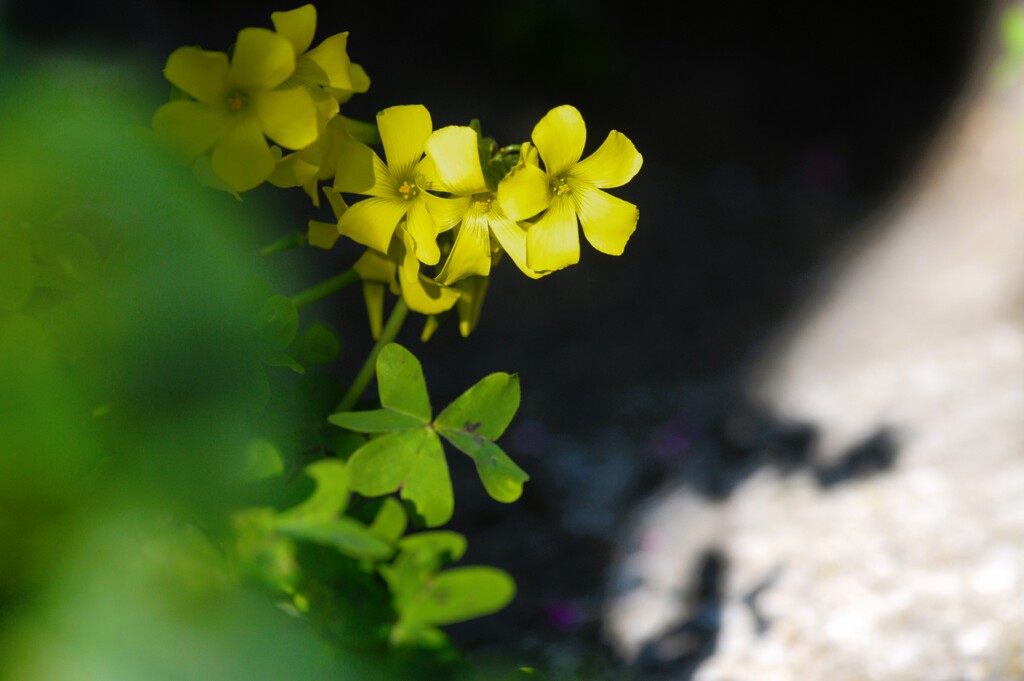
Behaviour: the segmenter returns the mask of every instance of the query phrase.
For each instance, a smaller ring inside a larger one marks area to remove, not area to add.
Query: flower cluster
[[[170,55],[163,73],[178,91],[174,100],[157,109],[152,124],[158,135],[207,182],[235,193],[247,191],[272,178],[280,186],[303,186],[329,162],[331,142],[342,120],[337,117],[340,103],[369,88],[369,79],[361,66],[350,62],[347,52],[347,32],[333,35],[311,49],[318,17],[314,5],[271,14],[274,30],[247,27],[239,32],[231,54],[183,46]],[[280,149],[272,149],[266,138],[282,148],[303,151],[282,158]]]
[[[353,268],[361,279],[374,337],[381,333],[386,290],[400,296],[409,309],[429,316],[424,336],[429,338],[441,314],[456,307],[463,336],[476,326],[492,267],[506,254],[525,275],[536,279],[580,261],[579,228],[595,250],[619,256],[637,226],[638,207],[603,191],[626,184],[639,171],[643,159],[629,138],[613,130],[592,155],[582,160],[587,130],[580,112],[568,104],[551,109],[534,127],[530,141],[504,147],[481,135],[479,124],[436,128],[424,105],[393,106],[378,113],[375,126],[338,115],[339,103],[370,85],[363,69],[348,60],[345,33],[334,35],[310,50],[316,23],[316,9],[308,6],[271,15],[275,31],[252,27],[240,31],[232,56],[186,46],[169,57],[165,76],[189,98],[170,102],[157,110],[153,126],[208,182],[238,194],[267,181],[279,187],[302,187],[318,207],[321,187],[335,213],[337,224],[309,221],[309,244],[330,249],[341,234],[368,248]],[[366,197],[349,205],[341,194]],[[383,159],[369,146],[378,142],[383,145]]]

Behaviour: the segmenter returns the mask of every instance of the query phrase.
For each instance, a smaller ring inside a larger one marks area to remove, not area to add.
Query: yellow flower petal
[[[392,184],[388,168],[375,152],[368,146],[350,138],[345,138],[339,141],[338,156],[338,163],[334,179],[334,189],[341,192],[361,194],[384,198],[399,198]]]
[[[230,117],[227,111],[209,106],[200,102],[186,101],[175,101],[163,105],[156,112],[152,121],[153,127],[159,138],[185,163],[190,163],[197,157],[210,149],[229,127]]]
[[[462,292],[457,304],[457,310],[459,317],[459,326],[460,334],[464,337],[468,337],[478,324],[481,309],[489,283],[489,277],[470,277],[459,282],[455,286]]]
[[[507,253],[518,268],[529,277],[535,279],[542,277],[547,273],[536,272],[527,265],[527,229],[505,215],[501,208],[499,201],[495,200],[491,205],[488,222],[491,231],[503,250]]]
[[[295,69],[295,54],[291,43],[283,37],[267,29],[259,28],[246,28],[239,32],[230,64],[229,77],[232,86],[247,90],[250,96],[256,91],[273,89],[286,80]]]
[[[313,220],[309,220],[308,225],[307,239],[310,245],[319,248],[327,250],[331,249],[340,236],[336,223],[327,223]]]
[[[438,232],[437,225],[427,208],[426,203],[422,200],[413,199],[406,215],[407,230],[415,242],[415,256],[421,262],[428,265],[436,265],[440,259],[440,253],[437,243],[437,236]]]
[[[491,258],[491,249],[488,222],[485,210],[475,204],[470,208],[457,232],[454,244],[446,262],[437,279],[440,283],[448,285],[472,275],[488,276],[490,272]]]
[[[405,105],[390,107],[377,114],[377,122],[385,152],[387,164],[392,173],[392,177],[400,182],[404,179],[410,178],[423,153],[424,144],[433,131],[430,114],[423,105]]]
[[[580,160],[585,145],[586,129],[582,116],[576,108],[569,105],[564,105],[555,108],[548,112],[535,127],[532,133],[532,139],[538,150],[549,175],[560,175],[566,172]]]
[[[358,274],[363,281],[372,281],[390,284],[395,278],[398,265],[388,256],[369,248],[356,262],[353,266],[354,271]]]
[[[255,112],[266,135],[281,146],[292,149],[301,149],[315,142],[319,133],[317,108],[307,88],[300,88],[254,93],[250,106]]]
[[[634,205],[600,190],[589,188],[573,188],[572,195],[584,234],[592,246],[599,251],[611,255],[621,255],[629,238],[635,230],[639,215],[638,208]]]
[[[639,171],[642,165],[642,157],[632,142],[624,134],[612,130],[606,139],[594,153],[579,163],[570,171],[570,175],[600,188],[612,188],[622,186],[631,180]]]
[[[275,186],[282,188],[302,186],[317,174],[321,161],[321,152],[315,145],[284,156],[277,160],[273,174],[268,178],[269,182]]]
[[[382,334],[383,320],[383,312],[385,293],[385,285],[378,282],[368,281],[364,281],[362,286],[363,290],[364,300],[367,311],[371,334],[374,340],[379,340]]]
[[[528,219],[540,213],[550,205],[552,198],[548,177],[540,168],[522,160],[499,183],[497,196],[504,212],[511,219],[517,221]]]
[[[530,226],[527,233],[527,265],[535,271],[551,271],[560,269],[578,263],[580,252],[577,219],[571,202],[565,198],[560,198],[554,201],[538,222]]]
[[[425,145],[425,153],[432,162],[442,190],[458,195],[470,195],[487,191],[487,187],[481,166],[478,143],[478,135],[473,129],[466,126],[449,126],[434,132],[428,139]]]
[[[348,31],[328,37],[316,47],[303,55],[302,61],[308,60],[317,66],[325,79],[317,85],[346,90],[354,90],[350,72],[350,61],[347,52],[347,45]]]
[[[457,302],[461,294],[459,290],[441,285],[420,274],[415,282],[408,282],[400,278],[402,295],[410,309],[416,312],[429,315],[444,312],[451,309]]]
[[[273,12],[270,17],[277,33],[288,40],[292,45],[295,55],[300,55],[308,50],[313,41],[317,20],[317,13],[315,8],[311,3],[293,10]]]
[[[338,192],[328,187],[324,187],[323,191],[335,215],[336,219],[340,219],[343,214],[347,211],[348,205]]]
[[[234,116],[230,126],[214,147],[211,159],[211,166],[215,174],[221,178],[235,191],[242,192],[258,186],[272,174],[275,164],[274,157],[265,139],[259,123],[255,116],[243,115]]]
[[[209,51],[194,47],[183,47],[174,51],[168,58],[164,72],[168,81],[201,102],[216,106],[226,106],[229,91],[228,76],[228,59],[226,53]]]
[[[349,76],[351,84],[351,89],[356,93],[363,93],[367,92],[371,84],[371,80],[363,67],[358,64],[350,62],[350,69]]]
[[[395,229],[407,210],[407,205],[392,199],[376,198],[369,198],[352,204],[340,218],[338,224],[338,231],[356,242],[374,249],[382,253],[387,253]]]
[[[428,193],[421,193],[420,198],[425,202],[428,209],[435,221],[437,233],[445,232],[461,222],[470,204],[470,197],[458,197],[446,198],[438,197]]]

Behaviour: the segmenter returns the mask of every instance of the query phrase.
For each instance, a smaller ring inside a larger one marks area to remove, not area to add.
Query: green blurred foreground
[[[243,488],[239,483],[253,415],[266,402],[267,391],[255,321],[266,293],[252,271],[254,212],[226,196],[201,189],[189,174],[166,164],[131,127],[147,120],[150,103],[127,101],[132,79],[119,69],[62,61],[18,69],[19,55],[0,45],[5,70],[0,83],[0,368],[0,679],[18,681],[381,678],[376,648],[348,656],[331,653],[305,622],[227,576],[226,557],[213,540]]]

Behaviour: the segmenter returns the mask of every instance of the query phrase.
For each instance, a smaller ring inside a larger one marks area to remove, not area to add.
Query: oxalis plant
[[[447,452],[456,451],[470,457],[489,496],[503,504],[518,500],[529,477],[497,444],[520,405],[519,377],[504,372],[488,375],[440,410],[431,405],[421,364],[409,349],[393,342],[411,311],[426,316],[420,340],[427,341],[452,309],[463,337],[477,326],[492,270],[507,257],[526,276],[537,279],[580,261],[579,229],[598,252],[620,255],[638,223],[638,207],[603,191],[626,184],[639,170],[643,159],[627,136],[612,130],[594,153],[582,159],[587,134],[581,113],[568,104],[552,109],[536,124],[528,141],[503,146],[482,134],[479,122],[436,128],[428,109],[417,104],[386,107],[369,123],[343,115],[347,100],[370,89],[368,73],[347,56],[347,33],[334,34],[313,46],[318,13],[311,4],[270,15],[273,28],[244,28],[226,53],[185,46],[170,54],[163,73],[173,86],[171,100],[157,110],[151,123],[159,140],[193,171],[200,183],[238,196],[265,183],[304,191],[316,208],[324,198],[335,214],[335,222],[309,221],[306,233],[288,234],[263,249],[265,257],[292,248],[333,249],[342,237],[365,248],[350,269],[293,296],[269,295],[260,314],[268,391],[256,436],[249,445],[246,479],[253,488],[254,505],[233,514],[230,555],[237,572],[264,585],[289,610],[312,623],[327,639],[344,648],[356,640],[381,640],[396,648],[446,650],[447,638],[439,627],[496,612],[513,600],[516,586],[507,572],[488,566],[448,566],[464,557],[466,538],[442,528],[455,509]],[[301,319],[299,309],[359,282],[375,344],[347,390],[320,389],[314,399],[290,399],[288,372],[321,388],[328,379],[314,370],[335,363],[341,344],[326,324]],[[375,375],[380,407],[356,409]]]

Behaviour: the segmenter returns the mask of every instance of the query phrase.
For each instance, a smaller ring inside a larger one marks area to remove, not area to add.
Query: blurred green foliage
[[[294,304],[262,280],[255,236],[268,233],[258,212],[226,195],[202,189],[188,172],[168,163],[141,127],[152,105],[140,98],[128,69],[62,58],[32,63],[0,45],[9,65],[0,87],[0,367],[0,681],[212,679],[430,679],[490,673],[465,666],[438,626],[494,612],[510,601],[516,588],[506,572],[483,566],[445,568],[466,553],[466,539],[449,531],[406,533],[425,509],[410,517],[398,499],[360,497],[347,458],[381,441],[326,422],[341,393],[337,382],[311,369],[335,361],[342,349],[339,337],[323,323],[301,323]],[[519,405],[518,381],[505,373],[488,376],[432,421],[420,363],[400,346],[388,346],[378,366],[383,403],[410,428],[438,440],[432,428],[473,458],[490,493],[502,502],[518,498],[525,476],[494,444]]]
[[[334,678],[349,662],[338,657],[300,621],[238,583],[216,538],[218,521],[240,500],[239,471],[244,469],[255,416],[266,395],[258,321],[262,292],[249,258],[253,216],[229,198],[200,190],[191,176],[166,163],[131,127],[146,119],[150,103],[133,100],[130,73],[116,66],[62,59],[30,64],[8,45],[0,86],[0,298],[0,678],[20,681],[101,680]]]

